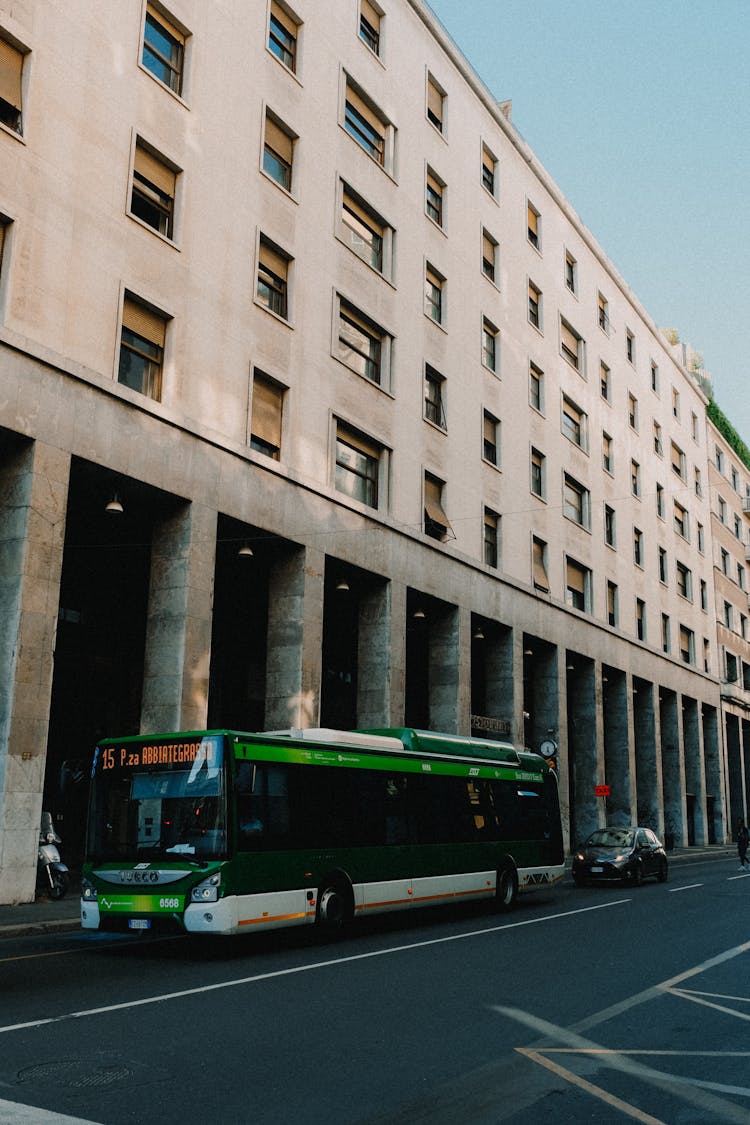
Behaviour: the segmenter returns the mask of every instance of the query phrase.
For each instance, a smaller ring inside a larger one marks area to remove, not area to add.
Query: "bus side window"
[[[241,850],[256,850],[261,848],[264,830],[266,775],[264,766],[248,761],[242,761],[237,764],[236,780],[238,844]]]
[[[407,792],[407,777],[398,775],[389,775],[384,777],[385,785],[385,844],[407,844],[409,839],[406,796]]]

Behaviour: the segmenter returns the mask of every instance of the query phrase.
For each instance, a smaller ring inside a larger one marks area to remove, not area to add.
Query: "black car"
[[[572,869],[573,879],[577,885],[589,880],[609,880],[630,881],[639,886],[645,877],[654,876],[662,883],[668,879],[668,861],[662,844],[651,829],[643,827],[611,827],[598,829],[591,834],[573,856]]]

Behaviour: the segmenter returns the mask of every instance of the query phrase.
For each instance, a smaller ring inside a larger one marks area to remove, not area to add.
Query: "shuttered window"
[[[548,594],[550,589],[546,561],[546,556],[547,544],[542,540],[534,537],[532,543],[532,567],[533,581],[534,587]]]
[[[124,301],[118,375],[118,381],[136,391],[157,400],[161,398],[162,369],[166,329],[166,319],[126,294]]]
[[[378,385],[382,384],[383,370],[383,344],[386,335],[380,327],[376,325],[351,305],[341,299],[339,306],[338,333],[338,357],[347,367]]]
[[[540,248],[540,215],[530,203],[527,206],[527,231],[528,239],[536,249]]]
[[[22,132],[22,84],[23,54],[4,39],[0,38],[0,122],[21,135]]]
[[[288,317],[288,285],[289,259],[262,236],[259,248],[259,258],[257,288],[257,300],[271,311],[285,319]]]
[[[483,540],[484,552],[484,561],[487,566],[497,569],[499,560],[499,538],[500,518],[497,513],[488,508],[484,508],[484,536]]]
[[[265,122],[263,164],[264,171],[277,183],[287,191],[291,191],[294,138],[283,129],[271,115],[267,112]]]
[[[174,207],[176,184],[176,173],[149,150],[139,141],[136,145],[134,160],[131,212],[167,238],[173,238]]]
[[[178,95],[182,94],[185,36],[176,25],[162,12],[149,3],[147,9],[144,30],[142,61],[144,66],[157,78]]]
[[[443,224],[443,201],[444,185],[429,168],[426,179],[426,196],[425,207],[427,215],[436,223],[441,227]]]
[[[443,306],[443,291],[444,279],[429,265],[426,270],[425,281],[425,310],[428,316],[439,324],[443,322],[444,311]]]
[[[496,261],[497,243],[487,231],[483,229],[482,236],[482,269],[485,276],[494,283],[496,279]]]
[[[347,244],[357,255],[379,272],[383,272],[384,261],[383,256],[385,225],[382,220],[366,207],[348,190],[344,189],[342,200],[341,223],[340,233]]]
[[[497,466],[499,461],[498,452],[498,433],[499,423],[497,419],[487,411],[483,412],[483,459],[493,465]]]
[[[279,461],[281,444],[283,399],[285,389],[256,369],[253,380],[252,410],[250,447]]]
[[[296,69],[298,24],[287,11],[282,8],[276,1],[272,0],[270,9],[268,47],[273,54],[293,73]]]
[[[427,117],[439,132],[443,132],[444,110],[444,100],[445,96],[443,91],[432,77],[428,77],[427,88]]]
[[[424,527],[426,535],[442,541],[449,535],[453,536],[452,528],[443,507],[442,500],[444,485],[440,480],[429,473],[424,474]]]
[[[572,327],[568,322],[561,318],[561,350],[564,358],[578,370],[582,367],[583,342],[581,337]]]
[[[486,190],[494,197],[496,194],[496,159],[487,147],[483,144],[482,149],[482,183]]]
[[[360,0],[360,37],[376,55],[380,55],[381,15],[368,0]]]
[[[381,166],[385,166],[385,138],[388,125],[377,113],[351,86],[347,84],[345,103],[344,126],[352,138],[363,148],[365,152]]]
[[[582,610],[586,610],[587,606],[588,569],[568,558],[566,562],[566,602],[573,607]]]
[[[382,452],[382,447],[360,432],[338,423],[336,435],[335,485],[338,491],[373,508],[378,507],[378,493],[379,469]]]

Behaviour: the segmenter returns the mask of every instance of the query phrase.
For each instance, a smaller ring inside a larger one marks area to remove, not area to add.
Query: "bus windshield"
[[[219,734],[195,738],[182,738],[178,741],[109,745],[97,748],[93,765],[87,852],[90,859],[100,861],[193,859],[199,861],[224,857],[227,852],[226,810],[223,740]]]

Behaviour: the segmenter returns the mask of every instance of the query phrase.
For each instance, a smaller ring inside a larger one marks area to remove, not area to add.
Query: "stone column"
[[[660,757],[657,753],[660,737],[659,715],[654,706],[654,686],[650,681],[632,679],[632,689],[636,780],[637,784],[636,823],[650,827],[663,839],[664,821],[660,797],[662,790]]]
[[[707,814],[707,843],[712,844],[718,842],[724,843],[727,838],[726,819],[726,797],[720,740],[720,732],[716,707],[702,704],[702,720]]]
[[[269,589],[265,724],[267,729],[310,728],[319,724],[322,656],[325,557],[323,552],[308,547],[294,550],[274,564],[269,577]]]
[[[676,694],[672,691],[662,688],[660,694],[661,746],[663,793],[663,803],[665,823],[665,835],[672,835],[675,847],[687,845],[686,830],[684,755],[682,737],[682,715]]]
[[[153,534],[150,584],[140,730],[144,732],[201,729],[206,726],[216,543],[217,511],[195,503],[184,503],[156,523]]]
[[[39,442],[21,447],[0,464],[0,902],[22,902],[34,899],[38,837],[44,779],[70,465],[69,455]]]
[[[360,599],[359,616],[357,672],[357,727],[384,727],[403,725],[406,639],[406,587],[387,580],[370,587]]]
[[[686,793],[690,793],[694,798],[688,811],[688,844],[707,844],[705,773],[703,749],[702,725],[699,721],[698,704],[696,700],[688,697],[683,697],[682,702]]]
[[[636,821],[635,771],[631,768],[632,724],[632,713],[628,704],[627,677],[622,671],[607,667],[602,669],[601,689],[606,782],[610,787],[610,796],[606,799],[610,824],[632,823]]]
[[[429,648],[429,709],[430,729],[450,733],[468,732],[470,709],[470,611],[451,606],[446,608],[431,626]]]

